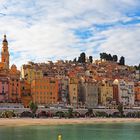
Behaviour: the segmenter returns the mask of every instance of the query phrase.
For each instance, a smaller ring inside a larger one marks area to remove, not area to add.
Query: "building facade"
[[[112,103],[113,99],[113,90],[112,81],[108,80],[102,80],[101,84],[100,82],[99,91],[99,95],[100,93],[99,97],[100,97],[99,101],[100,105],[107,106],[108,106]]]
[[[54,78],[48,78],[44,77],[39,79],[34,79],[31,84],[31,93],[33,98],[33,102],[37,103],[38,104],[47,105],[56,104],[58,101],[58,90],[59,92],[58,85],[58,79]]]
[[[123,80],[119,80],[119,86],[118,84],[119,94],[119,102],[122,103],[124,104],[122,105],[129,106],[133,106],[134,104],[135,97],[134,90],[134,82],[125,81]]]
[[[8,102],[9,96],[8,98],[9,94],[9,78],[7,77],[0,77],[0,102]]]
[[[140,105],[140,82],[136,82],[138,83],[135,83],[134,87],[135,97],[135,103],[136,105]]]
[[[42,70],[41,70],[37,67],[31,63],[29,63],[25,65],[22,65],[21,70],[21,78],[25,79],[30,85],[31,83],[34,79],[42,78],[43,76]]]
[[[74,78],[70,78],[69,81],[69,93],[70,105],[71,105],[76,108],[77,106],[78,108],[78,79],[73,77]]]

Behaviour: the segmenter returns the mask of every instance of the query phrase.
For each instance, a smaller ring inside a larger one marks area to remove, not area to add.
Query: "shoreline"
[[[65,118],[60,119],[48,118],[42,119],[22,118],[14,118],[10,119],[4,118],[6,119],[1,118],[0,121],[0,126],[16,126],[14,127],[19,126],[32,126],[36,125],[34,126],[40,125],[44,126],[47,125],[45,126],[58,125],[67,125],[72,124],[70,125],[77,124],[89,124],[106,123],[136,123],[136,122],[140,123],[140,118],[80,118],[64,119]]]

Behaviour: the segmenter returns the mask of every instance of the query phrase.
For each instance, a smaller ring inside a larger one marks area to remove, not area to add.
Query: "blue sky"
[[[19,69],[21,65],[27,63],[28,61],[43,62],[47,62],[48,60],[67,59],[72,59],[79,56],[79,54],[84,50],[87,56],[92,55],[94,59],[99,59],[99,52],[105,52],[113,54],[117,54],[119,56],[125,56],[126,60],[126,64],[133,65],[140,63],[140,36],[140,0],[19,0],[0,0],[0,28],[1,42],[3,37],[3,34],[7,34],[7,38],[9,42],[9,49],[11,53],[11,64],[16,64]]]

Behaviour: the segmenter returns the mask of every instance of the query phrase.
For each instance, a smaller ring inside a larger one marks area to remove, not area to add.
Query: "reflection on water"
[[[102,124],[82,125],[72,125],[52,126],[38,126],[10,127],[0,127],[0,140],[57,140],[57,138],[58,134],[62,134],[62,140],[140,140],[140,123],[122,123],[112,124],[108,123],[110,124]]]

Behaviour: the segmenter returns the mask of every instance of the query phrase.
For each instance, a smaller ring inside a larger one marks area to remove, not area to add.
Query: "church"
[[[8,42],[5,34],[4,37],[4,38],[2,42],[1,54],[0,71],[0,100],[1,104],[3,102],[8,102],[12,103],[21,102],[21,98],[20,81],[20,71],[18,70],[17,69],[16,65],[13,64],[10,68],[10,54],[8,48]]]

